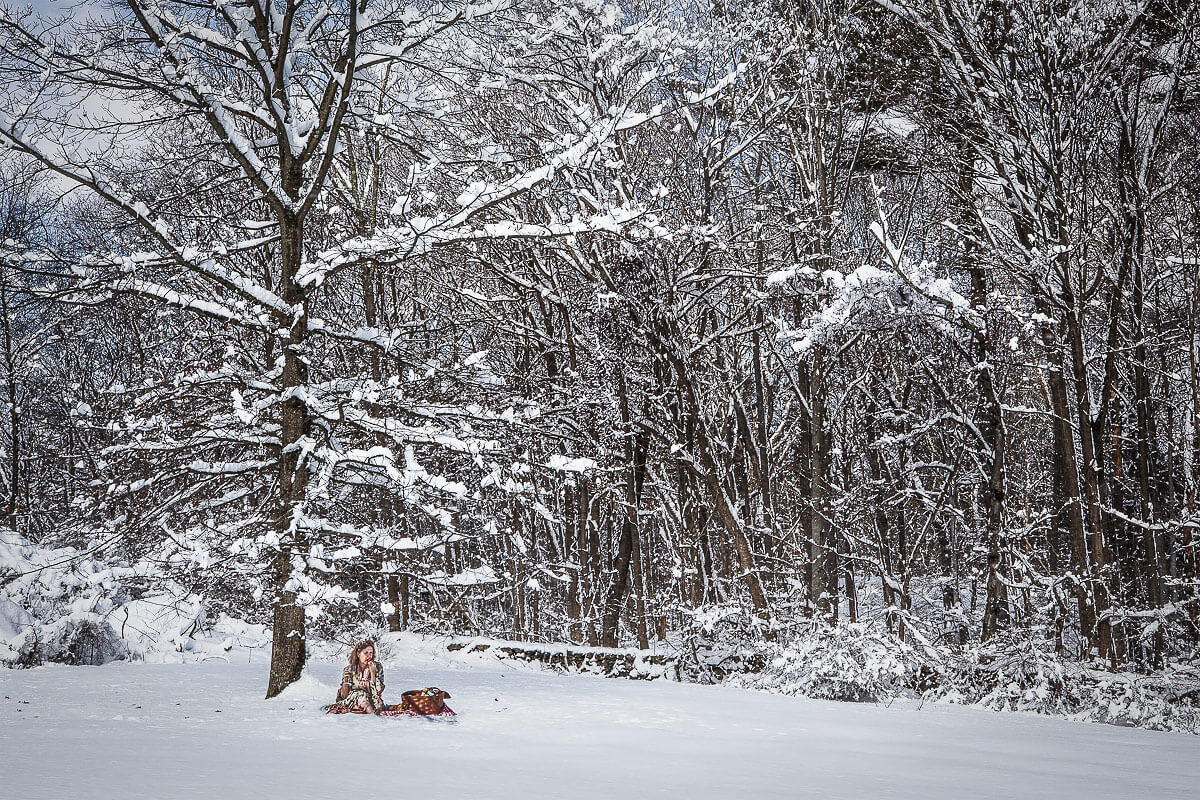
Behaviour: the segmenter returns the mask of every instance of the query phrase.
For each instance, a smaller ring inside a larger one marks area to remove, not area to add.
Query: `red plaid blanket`
[[[448,706],[444,706],[442,711],[438,714],[426,715],[420,714],[413,711],[401,710],[400,706],[396,705],[387,705],[379,715],[392,717],[405,716],[456,716],[456,713]],[[368,712],[347,709],[334,706],[326,708],[326,713],[335,714],[346,714],[351,713],[364,714]]]

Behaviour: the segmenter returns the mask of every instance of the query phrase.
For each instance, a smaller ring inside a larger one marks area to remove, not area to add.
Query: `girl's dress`
[[[382,699],[382,693],[384,689],[384,671],[382,665],[377,662],[374,680],[368,680],[366,676],[358,674],[353,667],[348,665],[343,671],[343,683],[350,687],[346,697],[324,707],[328,713],[373,713],[386,709]]]

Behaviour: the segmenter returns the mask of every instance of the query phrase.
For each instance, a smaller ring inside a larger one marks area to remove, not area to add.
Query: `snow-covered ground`
[[[409,637],[382,647],[390,698],[404,689],[436,685],[451,692],[454,721],[321,715],[319,706],[333,697],[341,666],[336,660],[316,660],[305,679],[276,700],[262,701],[267,674],[262,655],[234,650],[229,659],[173,664],[115,662],[103,667],[48,666],[24,671],[0,670],[0,798],[178,799],[191,798],[253,798],[257,800],[358,797],[506,800],[510,798],[731,798],[934,799],[945,798],[1180,800],[1195,798],[1200,781],[1200,738],[943,705],[873,705],[824,702],[716,687],[553,674],[477,656],[444,653],[436,644]]]

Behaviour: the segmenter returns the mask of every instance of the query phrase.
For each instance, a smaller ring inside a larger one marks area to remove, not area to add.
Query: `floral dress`
[[[350,689],[346,697],[325,707],[328,713],[373,713],[386,709],[382,699],[382,693],[384,689],[384,671],[382,665],[375,661],[376,670],[374,680],[370,680],[364,675],[357,672],[351,665],[344,669],[342,683]]]

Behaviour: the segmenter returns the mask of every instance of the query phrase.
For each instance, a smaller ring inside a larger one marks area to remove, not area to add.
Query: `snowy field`
[[[477,656],[458,656],[410,638],[383,646],[389,697],[395,702],[401,690],[435,684],[453,693],[454,721],[321,715],[318,706],[332,698],[342,665],[333,659],[315,661],[305,679],[276,700],[263,701],[267,669],[261,654],[183,664],[113,663],[103,667],[48,666],[24,671],[0,670],[0,797],[25,799],[244,798],[259,800],[359,797],[507,800],[511,798],[679,798],[688,800],[753,798],[904,799],[1053,798],[1191,800],[1200,784],[1200,738],[949,706],[894,704],[890,707],[815,701],[726,688],[558,675]]]

